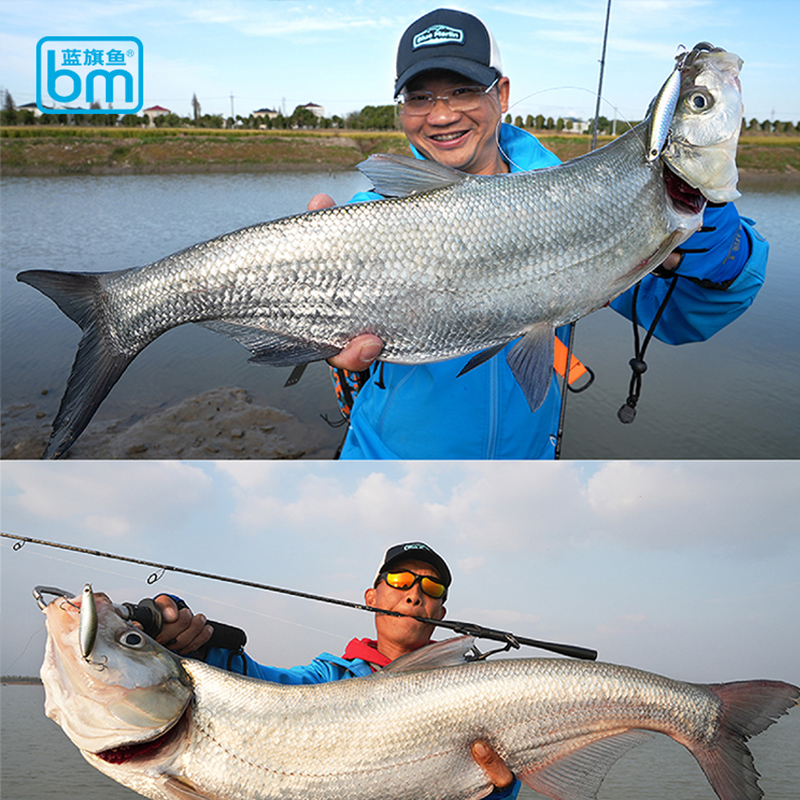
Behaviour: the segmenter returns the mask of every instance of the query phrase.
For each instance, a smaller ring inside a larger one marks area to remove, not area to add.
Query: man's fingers
[[[515,779],[513,774],[503,760],[486,742],[479,740],[474,743],[471,749],[474,760],[482,767],[495,787],[499,789],[504,789],[512,785]]]
[[[332,366],[354,372],[362,371],[369,368],[374,361],[379,355],[383,347],[383,341],[375,336],[364,334],[353,339],[342,351],[332,358],[328,359],[328,363]]]
[[[308,211],[318,210],[335,206],[335,201],[328,194],[320,193],[313,196],[309,202],[307,208]]]

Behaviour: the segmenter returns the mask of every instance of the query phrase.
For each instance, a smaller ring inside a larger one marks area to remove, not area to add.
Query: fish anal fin
[[[475,640],[473,636],[460,636],[424,646],[395,660],[381,670],[381,673],[417,671],[464,664],[468,660],[464,657],[472,649]]]
[[[530,788],[554,800],[596,800],[598,791],[609,770],[617,760],[634,747],[650,739],[651,735],[639,730],[627,730],[615,734],[611,733],[599,739],[594,739],[583,745],[576,745],[575,741],[558,743],[549,754],[545,754],[546,764],[530,770],[517,772],[518,778]],[[575,748],[566,753],[562,752],[566,747]]]
[[[551,386],[554,360],[554,329],[551,325],[542,323],[532,326],[507,354],[507,362],[525,396],[531,411],[535,411],[541,406]]]
[[[366,161],[359,163],[357,167],[373,184],[374,190],[385,197],[402,197],[432,191],[456,184],[466,179],[467,173],[430,161],[400,155],[376,154],[368,157]]]
[[[219,795],[202,792],[185,781],[174,776],[169,776],[160,782],[160,787],[165,794],[176,800],[223,800]]]
[[[248,360],[254,364],[274,366],[291,366],[325,359],[337,354],[342,348],[325,343],[308,340],[267,329],[256,321],[231,319],[204,321],[199,324],[215,332],[233,339],[238,342],[251,352],[253,356]]]

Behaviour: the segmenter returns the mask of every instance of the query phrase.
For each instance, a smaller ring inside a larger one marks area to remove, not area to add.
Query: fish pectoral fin
[[[257,325],[239,321],[221,320],[199,322],[202,326],[233,339],[240,343],[253,354],[249,361],[256,364],[274,366],[291,366],[326,359],[339,353],[341,348],[328,344],[302,338],[266,329]]]
[[[431,191],[453,185],[466,179],[467,173],[431,161],[418,159],[406,156],[385,154],[376,154],[368,157],[366,161],[359,163],[356,167],[371,181],[376,192],[386,197],[402,197]]]
[[[398,658],[382,669],[381,672],[399,672],[414,671],[459,665],[467,663],[466,654],[473,648],[475,637],[471,636],[460,636],[425,646]]]
[[[509,342],[504,342],[486,349],[474,355],[458,374],[459,377],[484,363],[489,360],[502,350]]]
[[[547,324],[539,324],[531,327],[507,354],[507,362],[526,398],[532,413],[540,407],[549,391],[552,379],[554,358],[554,328]]]
[[[555,800],[596,800],[598,791],[609,770],[617,760],[634,747],[652,738],[648,733],[636,730],[628,730],[593,741],[561,755],[557,750],[575,746],[574,740],[558,743],[551,753],[543,754],[547,761],[546,766],[516,773],[520,780],[533,790]]]
[[[174,776],[169,776],[160,782],[160,787],[164,793],[176,800],[222,800],[219,795],[206,793],[199,791],[188,783],[181,779]]]

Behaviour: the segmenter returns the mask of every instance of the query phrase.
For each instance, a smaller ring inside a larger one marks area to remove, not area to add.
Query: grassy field
[[[3,175],[132,174],[172,172],[255,171],[313,169],[349,169],[373,152],[408,153],[406,139],[398,132],[328,131],[237,131],[202,129],[139,129],[51,126],[0,128],[0,169]],[[738,165],[744,173],[780,175],[800,180],[800,135],[745,135],[739,140]],[[590,137],[581,135],[551,134],[545,131],[535,134],[559,157],[566,160],[589,151]],[[611,137],[600,137],[599,145],[607,143]]]

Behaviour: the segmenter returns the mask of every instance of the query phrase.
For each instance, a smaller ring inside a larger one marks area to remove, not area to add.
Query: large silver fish
[[[742,113],[738,55],[700,49],[686,59],[669,139],[660,157],[648,161],[650,119],[599,150],[556,167],[512,175],[471,176],[437,164],[396,156],[373,156],[359,167],[389,199],[322,210],[246,228],[189,248],[147,266],[103,273],[22,272],[16,277],[45,293],[84,331],[44,457],[59,457],[70,447],[133,358],[160,334],[185,323],[199,323],[237,340],[252,352],[252,362],[279,366],[296,365],[333,356],[359,333],[376,333],[385,343],[381,359],[406,364],[433,362],[477,352],[467,368],[474,368],[517,338],[507,360],[533,411],[542,403],[551,384],[554,329],[602,307],[649,272],[701,226],[705,200],[726,201],[737,198],[735,155]]]
[[[489,794],[493,786],[471,757],[470,746],[477,738],[488,740],[523,783],[554,800],[592,800],[612,763],[654,731],[665,733],[691,750],[721,800],[758,800],[762,795],[746,739],[760,733],[798,701],[800,688],[773,680],[710,685],[688,684],[626,667],[555,659],[530,659],[464,662],[469,636],[433,645],[402,658],[373,676],[317,685],[287,686],[246,678],[175,656],[123,620],[107,596],[95,594],[97,633],[92,652],[82,655],[80,629],[82,599],[56,599],[46,606],[48,641],[41,674],[46,690],[46,714],[58,722],[89,763],[122,784],[154,800],[475,800]]]

